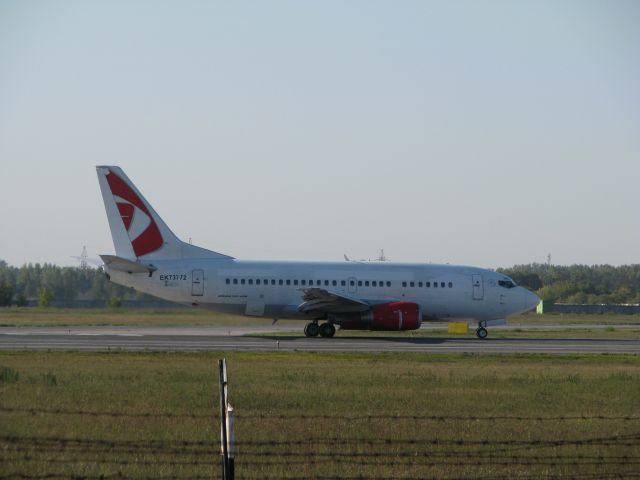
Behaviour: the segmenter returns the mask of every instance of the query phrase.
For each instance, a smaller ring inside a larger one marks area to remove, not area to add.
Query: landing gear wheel
[[[326,322],[328,323],[323,323],[319,328],[319,332],[322,337],[325,338],[330,338],[334,336],[336,331],[336,330],[333,324]]]
[[[309,322],[304,328],[304,333],[306,337],[314,337],[318,336],[320,329],[317,323],[313,322]]]
[[[480,339],[486,339],[488,335],[488,331],[483,327],[479,327],[476,331],[476,336]]]

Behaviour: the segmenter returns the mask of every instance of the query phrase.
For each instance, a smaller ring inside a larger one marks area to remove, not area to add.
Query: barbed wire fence
[[[308,420],[314,419],[341,420],[370,420],[383,419],[439,421],[458,421],[462,420],[483,421],[495,421],[500,420],[553,422],[558,421],[591,420],[622,421],[640,421],[640,415],[569,415],[547,416],[495,415],[482,416],[474,415],[414,415],[392,414],[363,414],[359,415],[341,414],[280,414],[274,413],[258,414],[235,414],[236,419]],[[13,413],[71,415],[117,417],[146,418],[179,418],[202,419],[215,419],[219,420],[219,416],[211,413],[165,413],[129,412],[78,410],[55,408],[10,407],[0,406],[0,412]]]
[[[561,415],[539,416],[507,415],[446,415],[344,414],[330,412],[323,414],[246,413],[233,416],[239,426],[244,420],[254,426],[276,422],[280,435],[275,438],[261,438],[262,432],[236,439],[232,447],[236,457],[231,465],[222,460],[222,478],[255,479],[379,480],[388,479],[492,480],[521,479],[640,479],[640,415]],[[0,480],[151,480],[182,480],[220,478],[220,457],[226,430],[230,429],[222,403],[220,411],[183,413],[100,411],[77,409],[0,406],[0,414],[56,417],[63,423],[68,417],[134,419],[153,422],[161,420],[190,420],[221,426],[221,443],[214,438],[204,440],[110,439],[40,434],[34,435],[0,435]],[[557,426],[592,423],[625,425],[624,432],[615,429],[610,434],[558,439],[549,425]],[[528,432],[531,426],[541,425],[548,438],[532,438],[524,434],[517,438],[501,438],[492,433],[491,422],[510,422]],[[472,422],[481,426],[482,438],[471,438],[462,434],[456,435],[455,422]],[[367,423],[369,435],[354,434],[340,428],[318,428],[318,426],[349,425]],[[380,423],[389,421],[418,428],[391,432],[376,428]],[[228,408],[225,371],[223,389],[221,373],[221,399]],[[302,424],[309,428],[291,428]],[[97,471],[109,471],[114,473],[93,473]]]
[[[572,475],[563,474],[560,478],[640,478],[640,432],[631,434],[561,440],[555,439],[531,439],[403,438],[381,437],[377,438],[313,435],[302,438],[274,440],[249,440],[237,441],[236,475],[240,478],[310,478],[325,479],[350,477],[321,475],[314,476],[270,475],[263,470],[270,467],[282,467],[295,474],[296,466],[314,466],[324,465],[361,467],[382,465],[400,467],[496,467],[541,468],[570,467],[578,470]],[[32,436],[6,436],[1,436],[3,472],[13,462],[32,462],[54,466],[71,467],[75,464],[161,466],[174,468],[187,467],[204,467],[214,473],[220,448],[216,441],[160,440],[112,440],[40,435]],[[124,414],[117,412],[60,411],[55,409],[4,408],[0,411],[23,412],[35,415],[130,416],[156,419],[162,414]],[[526,422],[610,421],[619,420],[640,424],[639,416],[511,417],[498,418]],[[399,418],[421,421],[448,422],[461,416],[370,416],[326,415],[327,420],[354,420],[368,421]],[[89,475],[51,471],[44,474],[14,471],[0,475],[0,479],[31,479],[94,478]],[[254,420],[304,421],[317,420],[314,416],[298,415],[237,415],[236,422],[248,417]],[[579,469],[586,467],[611,467],[617,472],[608,474],[579,473]],[[148,477],[120,473],[116,475],[100,475],[95,478],[143,479]],[[209,477],[176,475],[148,478],[216,478],[213,473]],[[491,421],[497,417],[463,416],[464,420]],[[191,418],[215,419],[213,415],[185,415]],[[352,477],[378,479],[393,477],[366,475]],[[428,478],[423,476],[398,475],[392,478]],[[502,476],[475,477],[470,478],[498,479]],[[563,447],[572,447],[571,453],[562,453]],[[177,414],[166,414],[168,418],[182,417]],[[544,478],[555,478],[547,473]]]

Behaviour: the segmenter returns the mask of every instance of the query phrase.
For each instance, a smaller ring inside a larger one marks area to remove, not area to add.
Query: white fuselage
[[[152,263],[158,269],[150,275],[146,273],[131,273],[105,268],[112,281],[167,300],[235,314],[273,318],[310,319],[297,308],[302,302],[303,289],[317,287],[374,304],[401,301],[413,302],[419,305],[423,320],[485,320],[502,319],[534,308],[539,298],[524,288],[516,286],[505,276],[491,270],[465,266],[379,262],[314,262],[246,261],[231,259],[199,259],[191,260],[157,260]]]

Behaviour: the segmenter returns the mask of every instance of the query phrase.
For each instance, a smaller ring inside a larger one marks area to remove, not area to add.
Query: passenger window
[[[329,285],[329,281],[328,280],[324,280],[324,285],[327,286]]]
[[[301,280],[301,285],[304,285],[302,286],[306,285],[306,280],[302,279],[304,280]]]
[[[248,282],[249,285],[253,285],[253,279],[249,279]]]
[[[353,280],[350,281],[350,286],[355,286],[355,281]]]
[[[276,280],[275,279],[271,279],[271,285],[275,285],[276,284]]]
[[[445,282],[441,282],[441,287],[444,288],[445,288]]]
[[[452,288],[453,286],[452,282],[449,282],[448,285],[449,288]]]
[[[261,280],[260,279],[256,279],[256,285],[260,285],[261,284]]]
[[[236,285],[237,285],[238,281],[238,279],[236,278],[233,279],[233,284]]]
[[[297,280],[293,280],[293,284],[297,286],[298,284],[298,280],[296,279]]]
[[[228,277],[226,280],[226,284],[230,284],[230,280]]]
[[[433,287],[436,288],[438,287],[438,283],[437,282],[433,282]]]
[[[368,287],[369,285],[369,281],[365,281],[365,286]]]
[[[422,281],[418,282],[418,287],[422,287],[422,282],[420,282]]]
[[[286,285],[291,285],[291,280],[287,279],[286,281]]]
[[[430,288],[431,285],[430,282],[425,282],[425,286],[426,288]]]
[[[391,282],[389,281],[386,282],[387,287],[390,287],[391,286]]]
[[[362,286],[362,281],[358,281],[358,286]]]
[[[410,287],[414,287],[414,285],[415,287],[414,282],[410,282]]]
[[[341,281],[341,286],[346,286],[346,281],[344,280]]]
[[[240,282],[243,286],[245,283],[245,279],[241,279]]]
[[[407,282],[405,281],[402,282],[402,287],[406,287],[407,286]]]
[[[332,286],[337,286],[337,281],[335,280],[332,281]]]
[[[377,281],[372,281],[372,285],[373,287],[377,287]]]
[[[281,279],[279,279],[278,282],[279,285],[283,285],[283,280]]]
[[[268,285],[269,284],[269,280],[268,279],[264,279],[263,283],[264,285]]]

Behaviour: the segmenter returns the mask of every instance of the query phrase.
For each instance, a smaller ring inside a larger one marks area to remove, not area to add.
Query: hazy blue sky
[[[228,2],[202,1],[0,1],[0,257],[15,265],[30,261],[70,264],[86,244],[91,255],[114,252],[94,168],[98,164],[120,164],[179,237],[240,258],[329,259],[375,257],[381,247],[391,260],[463,263],[493,267],[544,260],[551,251],[553,263],[640,263],[640,1],[284,1]]]

